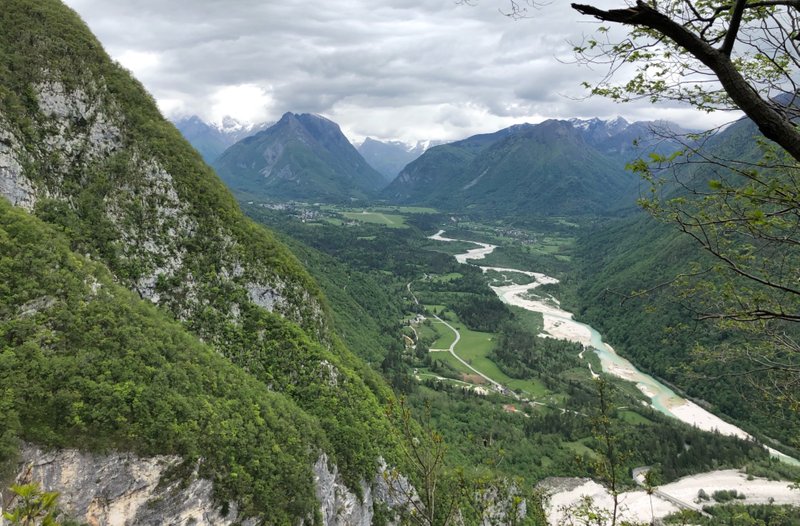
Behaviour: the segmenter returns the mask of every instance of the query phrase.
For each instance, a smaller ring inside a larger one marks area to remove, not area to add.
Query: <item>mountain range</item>
[[[224,117],[220,123],[209,123],[197,116],[178,118],[173,122],[182,134],[202,156],[207,163],[211,164],[229,147],[246,137],[253,135],[269,127],[270,123],[249,124],[241,122],[229,116]]]
[[[397,178],[380,195],[392,203],[430,205],[453,211],[479,211],[495,215],[518,214],[600,214],[632,206],[638,191],[638,179],[625,171],[625,163],[646,151],[675,147],[674,143],[654,137],[650,129],[663,123],[629,123],[620,118],[611,121],[574,119],[570,121],[549,120],[541,123],[516,125],[491,134],[477,135],[464,140],[432,148],[403,169]],[[633,146],[636,138],[642,138],[639,151]],[[669,125],[669,130],[678,131],[677,126]]]
[[[524,124],[446,144],[419,142],[413,147],[397,141],[383,142],[368,138],[356,150],[332,121],[316,115],[287,113],[276,124],[233,145],[213,164],[221,178],[240,198],[262,200],[341,201],[382,199],[391,203],[427,205],[454,212],[470,211],[495,214],[604,214],[631,207],[638,194],[639,180],[624,169],[627,163],[649,152],[669,153],[677,147],[671,136],[686,132],[675,124],[666,122],[628,122],[621,118],[606,121],[599,119],[559,121],[551,120],[536,124]],[[390,181],[387,177],[398,171],[399,175]]]
[[[342,133],[338,125],[322,116],[311,114],[296,114],[287,112],[277,123],[265,130],[240,141],[225,151],[213,165],[222,180],[239,196],[250,199],[329,201],[346,201],[369,198],[385,185],[385,178],[368,164]]]
[[[405,166],[419,157],[429,148],[444,143],[444,141],[419,141],[412,145],[398,141],[381,141],[368,137],[357,148],[359,152],[370,165],[386,177],[387,183],[393,180]]]

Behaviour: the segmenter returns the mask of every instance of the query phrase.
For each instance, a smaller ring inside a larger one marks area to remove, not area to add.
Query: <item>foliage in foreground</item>
[[[37,484],[11,485],[12,500],[14,504],[10,511],[3,512],[2,516],[13,526],[60,526],[56,518],[59,513],[57,508],[58,492],[42,492]]]
[[[707,517],[691,511],[683,511],[669,516],[664,519],[665,524],[707,526],[800,526],[800,508],[791,506],[734,504],[732,505],[708,506],[703,509],[712,516]]]

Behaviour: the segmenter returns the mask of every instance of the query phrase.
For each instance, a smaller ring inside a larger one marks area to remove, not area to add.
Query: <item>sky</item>
[[[537,123],[548,118],[611,118],[619,115],[629,120],[669,119],[689,128],[704,128],[731,121],[736,116],[720,113],[705,114],[677,104],[653,106],[645,100],[620,105],[599,97],[587,98],[580,82],[596,80],[606,72],[601,66],[595,70],[576,64],[571,48],[595,31],[599,24],[573,11],[566,0],[556,0],[529,10],[526,18],[515,20],[503,15],[509,0],[333,0],[314,2],[298,0],[65,0],[84,19],[112,57],[132,72],[155,97],[163,113],[170,118],[197,115],[209,122],[219,122],[227,115],[248,123],[277,121],[284,112],[320,114],[338,123],[352,141],[359,142],[368,136],[381,140],[455,140],[525,122]],[[596,0],[598,7],[620,7],[624,0]]]

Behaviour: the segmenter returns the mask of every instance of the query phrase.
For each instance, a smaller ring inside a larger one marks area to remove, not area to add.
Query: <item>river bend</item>
[[[743,430],[713,414],[691,401],[683,398],[668,387],[651,376],[639,370],[628,360],[618,355],[610,345],[604,342],[599,332],[589,325],[576,321],[571,313],[562,309],[558,301],[551,296],[541,297],[532,292],[539,286],[549,283],[558,283],[557,279],[544,274],[523,270],[478,265],[483,272],[492,271],[521,274],[534,278],[533,282],[523,285],[514,284],[490,287],[503,302],[534,312],[541,313],[543,317],[543,336],[561,339],[579,343],[595,352],[601,363],[603,372],[634,383],[637,387],[650,401],[650,405],[659,412],[706,431],[717,431],[722,434],[747,439],[754,438]],[[478,246],[454,257],[459,263],[474,264],[469,261],[485,259],[497,246],[489,244],[443,237],[445,230],[441,230],[428,239],[446,242],[460,241],[474,244]],[[800,465],[797,460],[767,446],[772,455],[791,464]]]

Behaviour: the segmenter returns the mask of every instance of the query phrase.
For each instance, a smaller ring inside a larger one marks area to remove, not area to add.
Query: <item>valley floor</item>
[[[675,501],[683,503],[685,508],[690,507],[699,510],[705,505],[715,505],[714,499],[703,501],[698,499],[698,494],[702,491],[710,497],[714,492],[735,490],[745,498],[735,500],[739,504],[767,504],[800,506],[800,490],[792,488],[789,482],[750,477],[737,470],[723,470],[685,477],[675,482],[658,487],[652,497],[644,490],[632,491],[621,493],[618,500],[621,511],[620,517],[624,520],[640,523],[649,523],[653,518],[660,519],[682,510]],[[603,486],[589,479],[551,479],[549,483],[554,491],[547,500],[546,511],[550,525],[563,524],[575,515],[575,511],[586,497],[591,498],[593,504],[596,509],[604,509],[608,514],[613,507],[612,495]]]

